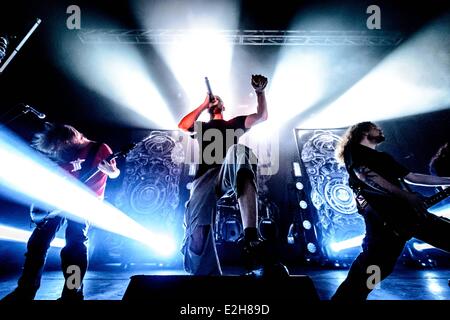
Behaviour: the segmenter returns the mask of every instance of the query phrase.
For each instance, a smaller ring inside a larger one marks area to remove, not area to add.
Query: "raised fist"
[[[268,80],[267,78],[261,75],[252,75],[251,82],[251,83],[256,93],[264,91],[265,87],[267,86]]]

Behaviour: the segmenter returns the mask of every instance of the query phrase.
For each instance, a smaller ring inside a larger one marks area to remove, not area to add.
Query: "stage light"
[[[317,249],[316,245],[310,242],[310,243],[307,244],[307,250],[311,253],[316,253]]]
[[[302,208],[300,209],[306,209],[308,206],[306,201],[302,200],[299,202],[299,206]]]
[[[293,235],[289,233],[287,237],[287,240],[288,244],[292,244],[291,245],[295,243],[295,239]]]
[[[431,245],[426,243],[422,243],[414,242],[413,244],[413,248],[418,251],[423,251],[429,249],[436,249],[435,247]]]
[[[135,11],[144,29],[164,29],[179,30],[181,35],[175,43],[168,43],[153,45],[159,53],[184,91],[186,98],[183,102],[187,106],[186,112],[190,111],[204,101],[206,94],[206,89],[204,81],[205,75],[209,78],[213,93],[219,95],[224,101],[226,107],[236,105],[232,94],[230,74],[233,51],[233,45],[224,37],[223,30],[236,30],[238,23],[238,4],[232,1],[213,1],[204,3],[178,2],[175,8],[170,2],[156,7],[149,4],[136,4]],[[180,12],[193,12],[192,19],[185,20],[180,17]],[[209,121],[209,115],[205,112],[200,116],[199,121]],[[231,110],[227,108],[224,113],[226,118]]]
[[[114,120],[137,126],[167,129],[176,129],[176,122],[167,103],[160,94],[149,69],[149,63],[145,61],[139,51],[131,46],[122,44],[117,45],[85,46],[79,47],[79,43],[67,42],[66,47],[74,46],[73,51],[79,54],[69,54],[59,59],[64,62],[63,67],[73,73],[74,77],[79,80],[90,89],[115,102],[115,105],[110,103],[109,108],[113,108]]]
[[[0,225],[0,240],[11,241],[18,242],[27,243],[31,235],[31,232],[16,228],[4,225]],[[65,246],[65,239],[55,238],[50,244],[51,247],[57,247],[61,248]]]
[[[300,235],[300,232],[298,224],[294,222],[294,223],[291,224],[288,231],[287,240],[288,244],[295,244],[296,240],[299,239]]]
[[[188,175],[191,176],[195,176],[197,171],[197,165],[195,163],[191,163],[190,165],[189,163],[189,171]]]
[[[232,52],[232,47],[220,38],[219,32],[212,29],[193,29],[186,32],[187,36],[181,41],[175,45],[165,45],[157,47],[163,57],[166,61],[172,72],[184,90],[187,98],[184,102],[188,107],[187,111],[200,104],[205,98],[206,89],[203,77],[207,76],[211,83],[213,93],[221,96],[224,101],[225,106],[232,105],[232,101],[233,97],[230,90],[230,71]],[[209,115],[205,112],[197,119],[200,121],[209,121]],[[204,49],[205,43],[208,43],[208,47],[214,47],[214,53]],[[225,115],[228,111],[229,110],[225,110]]]
[[[302,224],[304,228],[304,229],[308,230],[312,228],[312,225],[310,221],[308,220],[304,220]]]
[[[335,252],[337,252],[341,251],[345,249],[361,246],[363,240],[365,236],[366,235],[362,235],[353,238],[338,242],[334,242],[330,244],[330,248]]]
[[[293,162],[293,166],[294,174],[295,177],[300,177],[302,176],[301,171],[300,164],[297,162]]]
[[[448,24],[448,18],[443,17],[416,34],[389,55],[368,74],[341,96],[310,119],[306,119],[298,124],[303,128],[332,128],[349,126],[361,121],[379,121],[440,110],[448,107],[450,99],[450,91],[448,87],[450,63],[448,56],[450,45],[447,38]]]
[[[35,202],[37,206],[44,207],[57,208],[65,212],[64,216],[76,221],[89,220],[91,224],[97,227],[144,243],[156,253],[162,256],[168,257],[175,253],[176,246],[172,238],[164,234],[159,234],[148,230],[137,223],[121,211],[106,202],[100,201],[82,184],[57,167],[51,162],[26,145],[20,140],[2,128],[0,132],[0,157],[2,161],[0,168],[0,193],[20,203],[27,205],[31,202]]]
[[[320,51],[316,50],[298,50],[298,48],[289,47],[285,47],[277,65],[268,94],[271,104],[277,106],[277,111],[271,113],[270,117],[267,122],[270,122],[272,130],[279,130],[285,122],[317,102],[324,95],[324,85],[326,70],[328,64]],[[308,90],[301,90],[306,87]]]
[[[206,93],[206,89],[204,81],[205,75],[209,78],[212,88],[213,93],[220,96],[224,100],[225,107],[233,105],[233,97],[230,87],[230,72],[232,53],[232,46],[220,37],[219,33],[213,29],[194,29],[189,31],[187,36],[181,41],[175,45],[166,45],[157,47],[160,51],[162,56],[166,61],[172,72],[184,90],[187,98],[184,102],[188,108],[186,111],[189,111],[204,101]],[[198,120],[201,121],[209,121],[209,113],[203,112]],[[205,43],[208,43],[207,47],[214,47],[214,54],[209,50],[204,50]],[[226,107],[224,114],[226,118],[229,111]]]

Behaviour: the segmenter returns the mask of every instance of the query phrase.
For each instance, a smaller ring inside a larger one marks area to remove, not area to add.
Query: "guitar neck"
[[[107,158],[103,160],[108,162],[119,157],[126,157],[126,156],[136,145],[135,143],[131,143],[120,151],[112,154],[107,157]],[[79,180],[83,182],[84,183],[86,183],[101,171],[96,167],[94,168],[93,168],[88,172],[83,175]]]
[[[426,207],[429,208],[442,201],[448,197],[450,196],[450,188],[447,188],[427,198],[426,198],[424,202]]]
[[[82,179],[79,179],[84,183],[86,183],[90,181],[93,177],[97,175],[100,171],[99,169],[94,169],[96,170],[93,170],[89,172],[85,175],[84,175]]]
[[[80,179],[83,183],[86,183],[99,173],[101,171],[96,167],[94,168],[93,168],[82,176]],[[102,161],[106,161],[108,162],[118,157],[118,154],[113,154],[111,155]]]

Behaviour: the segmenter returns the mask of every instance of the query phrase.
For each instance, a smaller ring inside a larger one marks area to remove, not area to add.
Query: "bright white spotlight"
[[[0,240],[13,241],[18,242],[27,243],[31,235],[31,232],[16,228],[3,225],[0,225]],[[51,247],[57,247],[61,248],[65,246],[65,239],[55,238],[50,244]]]
[[[310,221],[308,220],[304,220],[302,224],[305,229],[308,230],[312,228],[312,225]]]
[[[232,96],[230,88],[230,73],[232,53],[232,45],[227,42],[221,35],[218,28],[195,28],[197,29],[185,30],[186,34],[179,43],[171,45],[162,45],[156,48],[161,52],[161,56],[165,59],[172,72],[186,93],[188,98],[186,102],[190,110],[199,105],[204,99],[206,95],[206,89],[203,77],[207,76],[211,83],[213,93],[221,96],[224,101],[225,107],[232,104]],[[205,111],[198,120],[202,121],[209,121],[209,116]],[[226,108],[225,113],[229,111]]]
[[[310,242],[310,243],[307,244],[307,250],[311,253],[315,253],[317,250],[317,246],[315,244]]]
[[[204,100],[206,93],[204,79],[205,75],[210,79],[213,93],[222,96],[226,106],[236,105],[230,88],[231,84],[230,73],[232,60],[233,46],[225,37],[224,30],[235,30],[238,24],[238,3],[234,1],[217,1],[197,2],[187,1],[174,4],[169,2],[156,6],[140,3],[136,7],[136,14],[140,16],[141,24],[144,29],[166,28],[179,32],[180,37],[176,43],[155,45],[156,49],[169,67],[188,97],[186,103],[190,112]],[[187,19],[180,17],[180,12],[193,12],[192,18],[186,15]],[[199,120],[210,120],[205,112]],[[224,111],[227,119],[230,109]]]
[[[325,93],[325,77],[329,63],[327,59],[321,52],[315,51],[300,51],[296,48],[289,47],[284,49],[283,53],[276,68],[268,93],[271,105],[276,106],[276,111],[271,113],[266,126],[270,126],[270,132],[280,129],[284,123],[304,110],[313,105],[321,99]]]
[[[300,177],[302,176],[301,169],[299,162],[293,162],[293,166],[294,174],[295,177]]]
[[[448,57],[450,46],[448,39],[448,22],[444,19],[437,21],[418,33],[388,56],[374,69],[340,97],[312,118],[298,124],[303,128],[333,128],[353,125],[361,121],[377,121],[436,111],[448,107],[450,100],[450,92],[449,88],[450,78],[449,72],[450,68],[450,61]]]
[[[365,236],[366,235],[362,235],[353,238],[338,242],[334,242],[330,244],[331,249],[335,252],[337,252],[341,251],[345,249],[361,246],[363,240]]]
[[[301,208],[302,209],[306,209],[308,206],[307,202],[303,200],[302,199],[299,203],[299,205]]]
[[[125,119],[127,123],[131,122],[135,125],[168,129],[176,129],[176,123],[165,100],[161,96],[158,89],[155,85],[151,75],[148,71],[149,67],[147,62],[143,60],[137,49],[130,46],[96,46],[81,48],[80,55],[67,55],[62,59],[70,71],[88,87],[117,103],[125,108],[116,110],[120,114],[115,119]],[[79,51],[80,47],[73,49]]]
[[[62,210],[68,218],[77,221],[89,220],[91,224],[114,233],[142,242],[157,253],[163,256],[170,256],[175,252],[176,246],[174,240],[168,236],[151,232],[119,210],[108,203],[99,200],[82,184],[66,173],[61,169],[55,168],[51,162],[37,153],[21,141],[5,131],[5,129],[0,129],[0,157],[2,161],[0,168],[0,192],[24,204],[35,202],[40,206],[46,206]]]
[[[414,242],[413,244],[413,248],[418,251],[421,251],[429,249],[435,249],[435,247],[431,245],[426,243],[422,243]]]

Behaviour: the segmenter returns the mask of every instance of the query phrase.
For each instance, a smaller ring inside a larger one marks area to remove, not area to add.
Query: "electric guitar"
[[[213,93],[212,92],[210,84],[208,77],[205,77],[205,83],[207,88],[207,92],[209,96],[209,101],[212,102],[215,100],[215,97]]]
[[[363,192],[363,197],[367,200],[370,205],[387,225],[399,236],[409,237],[413,236],[415,230],[417,230],[424,221],[430,219],[438,219],[450,224],[450,220],[444,217],[439,217],[430,213],[424,216],[419,216],[414,213],[414,208],[404,201],[392,196],[381,195],[369,192]],[[426,209],[430,208],[449,197],[450,197],[450,188],[447,188],[431,196],[422,198],[423,203]]]
[[[30,209],[30,216],[33,223],[38,224],[45,223],[47,220],[55,217],[63,211],[59,209],[51,210],[45,210],[37,207],[33,204],[31,204]],[[108,162],[114,159],[121,157],[126,157],[128,154],[137,144],[133,143],[128,145],[124,148],[118,152],[112,154],[105,159],[104,160]],[[97,166],[88,171],[81,177],[78,179],[85,184],[87,183],[101,172]]]

